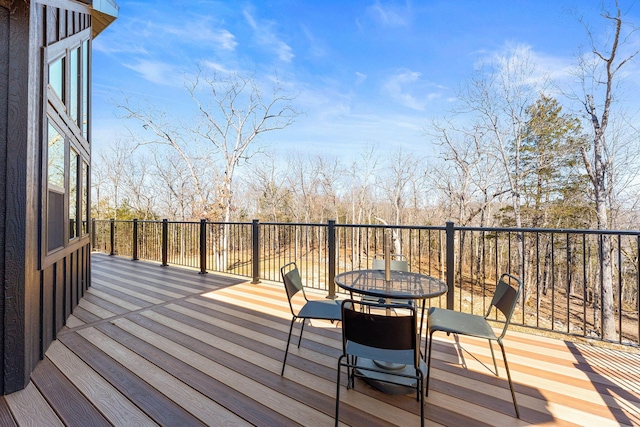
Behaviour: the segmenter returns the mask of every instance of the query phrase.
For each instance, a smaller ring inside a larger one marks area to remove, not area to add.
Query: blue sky
[[[188,116],[191,105],[183,86],[185,76],[194,75],[199,66],[206,70],[232,70],[244,73],[254,72],[257,80],[266,81],[277,74],[287,92],[298,95],[293,103],[303,114],[286,130],[265,134],[261,142],[276,150],[313,151],[334,155],[359,152],[369,145],[417,151],[429,155],[432,149],[423,130],[430,120],[447,114],[461,85],[470,78],[478,63],[516,48],[527,50],[538,65],[558,79],[567,78],[567,68],[575,64],[577,51],[588,43],[584,27],[576,20],[579,15],[591,23],[594,34],[599,35],[605,29],[605,22],[599,15],[601,2],[597,0],[429,0],[422,1],[350,0],[199,1],[185,2],[159,0],[150,1],[119,0],[120,17],[94,41],[93,71],[93,145],[100,147],[117,138],[126,138],[128,128],[135,132],[135,124],[116,119],[117,110],[113,104],[127,98],[149,104],[175,117]],[[623,9],[630,8],[629,16],[640,16],[640,5],[621,0]]]

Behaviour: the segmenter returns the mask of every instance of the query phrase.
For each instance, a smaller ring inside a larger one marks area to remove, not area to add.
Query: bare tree
[[[244,76],[234,73],[225,78],[215,75],[211,78],[205,77],[201,80],[199,75],[188,84],[187,88],[200,113],[200,122],[193,132],[201,140],[209,144],[222,159],[220,198],[223,211],[222,218],[224,222],[230,222],[233,203],[233,180],[236,168],[242,161],[251,158],[259,150],[250,150],[250,146],[260,134],[287,128],[298,114],[291,105],[293,98],[283,94],[283,90],[278,81],[274,84],[272,93],[266,97],[263,90],[253,76]],[[207,96],[203,102],[199,91],[205,86]]]
[[[161,196],[166,199],[172,199],[171,191],[175,184],[172,180],[176,176],[168,177],[174,173],[167,169],[176,167],[180,162],[180,170],[185,169],[186,177],[189,181],[190,193],[196,193],[194,205],[189,207],[189,211],[209,213],[213,204],[211,196],[214,192],[210,189],[211,176],[217,176],[217,169],[211,166],[214,161],[212,152],[201,148],[199,142],[190,137],[192,123],[182,125],[173,115],[150,106],[132,105],[128,100],[117,106],[125,112],[122,118],[137,121],[142,127],[142,133],[131,133],[131,139],[135,144],[134,149],[138,152],[146,150],[154,161],[155,173],[164,184],[172,183],[169,187],[164,190],[160,189]],[[180,207],[180,217],[188,212],[186,207]],[[166,214],[174,214],[173,209],[168,209]],[[184,176],[182,171],[179,176]],[[164,194],[167,190],[170,194]]]
[[[612,207],[612,194],[613,186],[610,180],[616,169],[616,161],[612,147],[613,141],[609,139],[608,128],[611,120],[612,104],[620,70],[637,56],[640,51],[634,50],[619,57],[622,46],[635,31],[635,27],[627,32],[624,28],[624,22],[618,0],[616,0],[614,13],[603,11],[602,16],[613,26],[613,35],[608,45],[599,46],[589,27],[585,25],[590,41],[591,55],[580,56],[579,75],[582,85],[582,95],[580,99],[591,125],[591,146],[582,148],[582,156],[587,173],[593,186],[598,229],[602,230],[611,228],[609,211]],[[601,256],[601,292],[596,292],[596,314],[602,308],[602,337],[607,340],[616,340],[616,331],[614,311],[612,252],[610,238],[604,234],[602,239]],[[601,308],[598,302],[598,293],[602,295]]]
[[[481,226],[486,226],[489,219],[488,211],[496,199],[508,191],[505,178],[499,157],[491,154],[490,145],[486,140],[486,136],[478,126],[472,126],[468,129],[459,129],[450,120],[445,123],[432,123],[429,133],[438,143],[443,151],[439,154],[445,164],[431,172],[432,185],[445,194],[445,199],[452,207],[450,218],[455,219],[459,224],[464,226],[474,223]]]
[[[263,161],[257,162],[251,166],[251,172],[245,179],[247,189],[254,205],[253,209],[257,218],[263,218],[269,221],[289,221],[290,207],[293,201],[291,197],[291,193],[286,185],[286,177],[287,171],[279,169],[277,164],[271,156],[266,155]]]
[[[224,76],[214,74],[212,78],[199,73],[192,80],[187,80],[186,88],[197,109],[197,113],[193,120],[180,126],[165,114],[161,112],[133,107],[128,102],[119,106],[126,112],[125,117],[136,120],[155,137],[150,140],[138,138],[138,145],[157,144],[169,147],[175,151],[188,171],[198,199],[194,210],[209,218],[214,216],[226,223],[230,222],[234,203],[233,191],[236,168],[261,150],[253,149],[253,144],[261,134],[287,128],[298,114],[291,105],[292,98],[283,94],[283,90],[276,79],[271,94],[267,96],[253,75],[243,76],[235,72]],[[219,268],[226,267],[226,251],[228,236],[225,228],[217,249]],[[215,190],[215,202],[211,199],[206,177],[216,173],[218,180]]]
[[[111,218],[118,219],[118,208],[120,208],[123,200],[126,196],[127,190],[124,176],[128,174],[131,168],[130,158],[133,149],[125,142],[119,139],[108,146],[105,151],[99,154],[99,160],[92,169],[93,177],[94,175],[93,184],[97,205],[99,212],[97,212],[99,218]]]
[[[349,181],[348,191],[345,191],[349,198],[345,202],[346,212],[350,212],[350,216],[346,216],[346,220],[350,220],[352,224],[360,224],[369,223],[372,221],[376,204],[374,198],[376,182],[376,176],[379,170],[380,159],[375,146],[368,146],[351,165],[346,175]],[[362,265],[362,257],[366,257],[368,253],[368,248],[361,244],[366,238],[366,232],[359,227],[353,229],[354,237],[352,240],[353,265],[359,267]]]
[[[380,167],[380,158],[376,151],[376,147],[370,146],[365,151],[361,153],[358,159],[352,163],[347,175],[350,179],[349,194],[350,199],[351,223],[356,224],[363,224],[371,221],[374,207],[374,188],[376,184],[376,177]]]
[[[292,203],[291,212],[296,221],[311,222],[322,222],[328,220],[327,215],[326,206],[332,204],[326,202],[331,199],[331,193],[327,197],[325,185],[332,183],[326,177],[327,171],[323,170],[328,161],[320,155],[313,154],[305,155],[296,153],[289,156],[287,159],[288,166],[287,185],[291,192],[296,203]],[[333,190],[330,186],[327,191],[332,192]]]
[[[508,55],[502,57],[486,65],[461,94],[461,100],[465,104],[462,111],[472,114],[475,119],[473,123],[474,133],[480,133],[488,144],[485,148],[487,155],[495,156],[500,163],[510,196],[514,225],[518,228],[522,227],[521,209],[522,203],[522,186],[525,173],[521,158],[527,108],[544,89],[546,83],[544,77],[535,77],[536,65],[532,62],[529,51],[522,49],[516,49]]]
[[[545,88],[547,83],[544,74],[539,73],[528,48],[517,47],[505,54],[493,57],[481,65],[476,74],[459,92],[460,105],[453,113],[460,124],[453,126],[448,135],[446,128],[435,129],[445,147],[447,155],[455,165],[453,169],[458,175],[459,182],[449,187],[450,194],[458,199],[459,207],[457,217],[466,222],[480,213],[482,222],[486,221],[486,209],[503,193],[509,196],[509,209],[503,209],[504,224],[522,228],[522,194],[525,172],[522,158],[523,140],[527,117],[527,109]],[[521,276],[525,283],[523,295],[526,301],[531,295],[533,286],[533,277],[525,275],[525,265],[524,234],[520,232],[515,234],[516,239],[515,252],[509,255],[513,272]],[[478,185],[482,192],[482,199],[475,205],[465,199]],[[489,166],[492,172],[488,180],[479,180],[472,185],[472,179],[487,172]],[[452,138],[456,132],[460,133],[462,144]],[[471,144],[470,149],[463,144]],[[480,174],[475,171],[481,167]],[[459,245],[464,246],[464,240]]]

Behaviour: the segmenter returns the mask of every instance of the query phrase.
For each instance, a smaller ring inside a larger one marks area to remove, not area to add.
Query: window
[[[79,86],[81,74],[79,67],[79,53],[80,49],[73,49],[70,53],[70,62],[69,66],[70,70],[69,99],[69,115],[74,122],[79,125],[79,114],[78,116],[79,108]]]
[[[81,73],[82,89],[82,115],[81,122],[82,134],[87,140],[89,139],[88,130],[89,104],[89,88],[90,84],[89,75],[89,40],[85,40],[82,44],[82,69]]]
[[[70,151],[69,170],[69,238],[72,239],[79,237],[79,229],[78,225],[79,221],[78,192],[78,162],[80,161],[80,157],[72,147]]]
[[[64,246],[64,214],[65,178],[64,172],[65,166],[64,158],[65,140],[59,131],[49,123],[48,130],[47,197],[47,231],[47,248],[49,252]]]
[[[49,65],[49,84],[58,98],[64,103],[65,100],[64,95],[64,86],[65,66],[64,68],[65,58],[63,57],[56,60]]]
[[[81,234],[82,236],[87,235],[89,231],[88,227],[90,214],[88,206],[89,196],[89,166],[86,161],[82,160],[82,200],[80,206],[81,211],[78,217],[82,220]]]
[[[46,59],[48,82],[43,96],[47,115],[44,132],[43,153],[41,222],[43,233],[41,252],[41,263],[45,266],[55,261],[70,251],[76,250],[79,245],[86,244],[89,232],[90,204],[89,184],[90,180],[89,108],[90,86],[89,78],[90,66],[89,62],[91,27],[81,32],[46,47],[44,55]]]

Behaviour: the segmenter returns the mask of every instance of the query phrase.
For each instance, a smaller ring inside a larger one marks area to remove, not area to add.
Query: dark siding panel
[[[66,320],[71,312],[70,287],[69,281],[65,280],[60,291],[61,299],[59,303],[59,310],[61,314],[63,325],[66,324]]]
[[[46,39],[46,44],[49,45],[54,43],[59,40],[58,35],[58,8],[51,6],[45,6],[46,26],[46,32],[47,30]]]
[[[66,24],[67,30],[67,34],[70,35],[75,34],[76,30],[75,21],[75,17],[76,13],[72,11],[67,11],[67,26]]]
[[[57,278],[55,264],[41,273],[42,280],[41,285],[41,327],[40,331],[42,339],[41,340],[41,345],[40,358],[42,358],[46,350],[49,346],[53,339],[54,319],[54,290]]]
[[[57,332],[63,327],[66,318],[65,307],[64,298],[65,300],[65,289],[67,285],[63,275],[58,272],[59,268],[56,267],[55,293],[54,304],[54,325],[53,336],[54,340],[57,336]]]
[[[74,254],[71,254],[69,258],[69,263],[67,264],[68,268],[68,278],[71,290],[72,290],[72,304],[74,308],[79,302],[79,292],[78,292],[76,276],[74,267],[74,258],[75,260]]]
[[[58,40],[62,40],[67,37],[67,11],[62,9],[58,9]]]
[[[23,2],[15,2],[15,11],[9,20],[8,83],[6,95],[2,102],[7,102],[7,120],[6,159],[3,179],[6,187],[5,226],[4,259],[11,259],[11,263],[5,263],[4,279],[5,295],[4,320],[4,373],[3,394],[23,388],[29,375],[26,366],[25,347],[38,352],[39,348],[31,349],[32,332],[38,340],[37,329],[33,332],[32,326],[38,327],[37,316],[38,299],[27,293],[33,290],[31,285],[28,292],[25,278],[26,252],[25,248],[26,212],[26,178],[27,150],[29,115],[29,87],[27,78],[29,71],[28,54],[31,50],[29,46],[29,26],[28,5]],[[26,303],[36,304],[36,312],[25,312]]]
[[[21,149],[24,153],[18,167],[25,171],[20,179],[24,186],[21,190],[20,196],[25,206],[14,215],[21,215],[24,220],[21,232],[24,243],[22,250],[24,254],[24,261],[22,265],[24,277],[25,297],[23,303],[25,314],[24,334],[25,338],[24,352],[25,366],[22,375],[22,386],[27,384],[31,372],[41,358],[42,337],[39,333],[41,322],[41,312],[40,308],[42,276],[38,268],[39,240],[38,236],[39,204],[39,185],[42,118],[42,96],[40,80],[42,75],[42,60],[39,42],[44,39],[40,25],[43,10],[37,5],[32,8],[33,14],[29,19],[29,32],[32,36],[29,47],[28,87],[26,96],[29,101],[27,116],[23,124],[26,128],[27,136],[21,143]],[[22,2],[28,7],[27,2]],[[24,52],[19,53],[24,56]]]
[[[85,268],[84,275],[84,291],[88,290],[89,286],[90,286],[91,268],[91,248],[90,244],[89,244],[85,246],[84,251],[84,264]]]
[[[65,304],[67,313],[65,319],[71,314],[72,310],[75,305],[73,302],[73,292],[72,285],[70,280],[68,280],[68,273],[65,277]]]
[[[9,58],[9,14],[7,9],[0,7],[0,140],[6,141],[8,129],[8,70],[9,66],[8,62]],[[5,252],[0,250],[0,362],[4,363],[4,340],[5,326],[4,322],[5,314]],[[6,215],[5,206],[3,203],[0,207],[0,248],[5,248],[5,229]],[[3,180],[6,179],[6,149],[0,150],[0,176]],[[0,394],[4,389],[4,369],[0,369]],[[0,200],[6,200],[6,185],[0,186]],[[2,404],[7,404],[2,400]]]
[[[0,151],[0,198],[0,395],[22,389],[28,383],[30,374],[40,360],[89,285],[89,245],[84,245],[71,254],[43,270],[39,270],[39,244],[38,231],[40,190],[41,136],[43,121],[41,114],[43,108],[42,89],[39,80],[44,73],[40,55],[41,47],[49,45],[86,28],[91,23],[86,14],[30,2],[16,1],[14,14],[10,15],[7,9],[0,7],[0,141],[7,143]]]

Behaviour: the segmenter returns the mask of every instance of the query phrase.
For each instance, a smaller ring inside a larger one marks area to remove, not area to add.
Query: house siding
[[[54,260],[43,265],[41,217],[42,207],[42,150],[47,144],[42,143],[45,112],[42,78],[46,70],[41,49],[87,29],[91,25],[90,8],[80,3],[63,0],[16,2],[0,1],[0,135],[2,147],[0,151],[0,173],[3,178],[0,188],[0,307],[1,314],[0,335],[0,358],[4,365],[0,372],[0,394],[6,394],[22,389],[28,384],[30,375],[90,284],[89,268],[90,256],[90,240],[87,235],[67,247]]]

